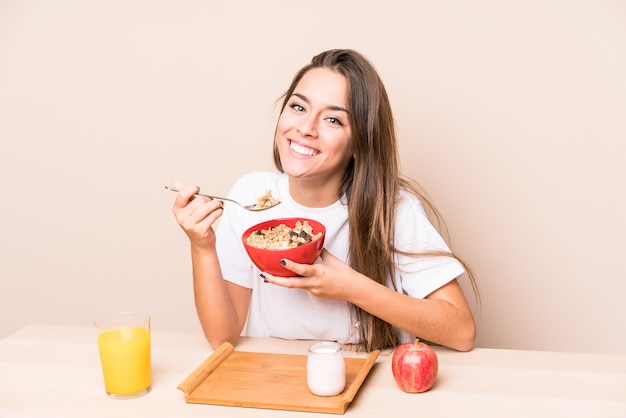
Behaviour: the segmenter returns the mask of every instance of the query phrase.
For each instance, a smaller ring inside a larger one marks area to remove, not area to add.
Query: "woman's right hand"
[[[198,248],[213,248],[215,245],[215,234],[212,226],[219,218],[223,212],[223,202],[219,200],[194,195],[199,192],[198,186],[186,185],[179,181],[175,181],[173,185],[178,191],[173,207],[173,212],[177,221],[188,237],[192,245]]]

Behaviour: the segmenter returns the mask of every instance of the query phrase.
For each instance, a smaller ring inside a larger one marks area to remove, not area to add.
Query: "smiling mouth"
[[[303,146],[292,141],[290,141],[289,144],[290,149],[294,151],[296,153],[305,156],[314,156],[320,153],[317,151],[311,148]]]

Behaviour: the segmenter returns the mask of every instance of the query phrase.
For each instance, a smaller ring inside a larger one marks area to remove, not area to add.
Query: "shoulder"
[[[432,223],[419,197],[407,190],[403,190],[399,195],[396,207],[394,231],[395,242],[398,248],[406,250],[412,246],[417,245],[424,248],[447,250],[447,246],[437,227]]]
[[[401,221],[404,217],[422,217],[427,218],[423,205],[420,199],[412,192],[406,189],[401,189],[398,195],[396,206],[396,219]]]

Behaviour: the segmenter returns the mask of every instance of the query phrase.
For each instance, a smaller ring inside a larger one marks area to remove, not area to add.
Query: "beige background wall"
[[[199,332],[193,304],[187,241],[170,214],[173,195],[162,188],[177,178],[200,185],[206,192],[226,193],[234,179],[246,171],[272,167],[270,154],[276,99],[288,85],[293,73],[318,51],[338,47],[356,48],[372,59],[386,83],[395,108],[405,173],[420,180],[447,219],[454,249],[475,268],[484,304],[477,316],[479,327],[477,346],[574,351],[626,351],[626,274],[624,268],[626,213],[626,3],[622,1],[361,1],[164,1],[0,0],[0,338],[30,322],[89,326],[95,316],[111,311],[133,309],[151,312],[154,329]]]

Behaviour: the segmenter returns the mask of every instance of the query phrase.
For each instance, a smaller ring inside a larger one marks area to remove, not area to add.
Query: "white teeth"
[[[300,154],[307,156],[312,156],[317,154],[317,151],[314,150],[310,148],[297,144],[292,141],[291,140],[290,145],[291,149]]]

